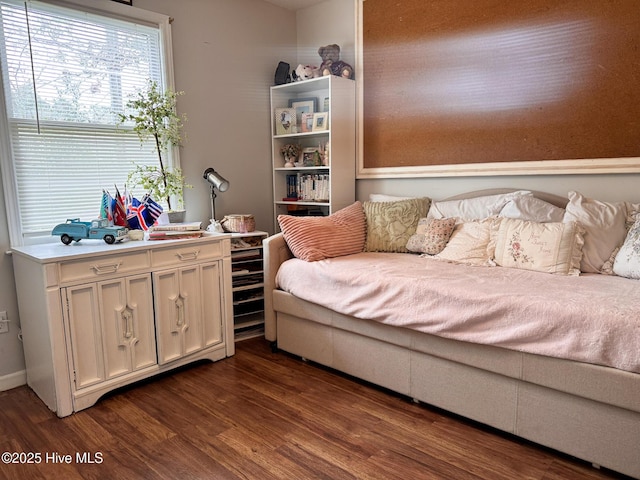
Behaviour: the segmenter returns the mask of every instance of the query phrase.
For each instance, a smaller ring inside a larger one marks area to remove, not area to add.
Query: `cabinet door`
[[[76,389],[80,389],[148,366],[156,364],[155,342],[150,274],[142,275],[72,287],[64,289],[67,301],[67,322],[70,332],[72,358]]]
[[[151,283],[151,279],[149,274],[98,283],[100,315],[102,324],[102,337],[106,378],[111,378],[152,365],[156,364],[156,350]]]
[[[202,304],[200,292],[200,265],[187,267],[154,273],[154,299],[156,307],[156,327],[158,343],[158,361],[162,364],[178,359],[188,354],[201,350],[204,346],[204,337],[202,317]]]
[[[223,339],[222,327],[223,323],[223,315],[222,298],[221,293],[223,289],[221,285],[222,280],[220,262],[217,262],[201,266],[201,287],[203,302],[204,343],[206,347],[221,343]]]
[[[76,389],[87,387],[105,380],[105,374],[102,337],[99,314],[98,290],[96,282],[90,284],[64,288],[63,293],[66,297],[67,308],[65,312],[67,316],[66,323],[69,327],[72,358],[73,365],[69,365],[75,374],[75,381]]]

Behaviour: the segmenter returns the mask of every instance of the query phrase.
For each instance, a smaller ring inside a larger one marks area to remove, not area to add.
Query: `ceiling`
[[[326,0],[264,0],[270,3],[282,7],[289,10],[296,10],[312,6],[321,3]]]

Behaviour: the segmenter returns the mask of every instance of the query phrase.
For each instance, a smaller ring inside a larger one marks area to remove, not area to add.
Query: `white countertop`
[[[186,245],[210,242],[213,236],[218,239],[231,238],[231,234],[226,234],[205,232],[201,237],[184,239],[154,240],[142,240],[138,241],[126,240],[110,245],[106,244],[103,240],[91,239],[83,239],[78,242],[73,242],[69,245],[65,245],[56,237],[52,237],[52,243],[17,247],[11,249],[11,253],[28,257],[43,263],[47,263],[70,259],[112,254],[125,253],[166,247],[170,246],[174,247],[182,243]]]

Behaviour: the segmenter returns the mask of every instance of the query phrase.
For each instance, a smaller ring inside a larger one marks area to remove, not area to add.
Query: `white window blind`
[[[141,146],[137,135],[124,125],[118,126],[117,113],[124,111],[124,104],[151,79],[164,86],[161,34],[158,26],[136,23],[33,1],[23,2],[0,0],[0,20],[2,75],[12,155],[11,163],[14,179],[22,239],[48,235],[53,226],[70,218],[92,219],[98,216],[103,188],[115,195],[115,184],[122,191],[133,163],[157,165],[157,155],[151,143]]]

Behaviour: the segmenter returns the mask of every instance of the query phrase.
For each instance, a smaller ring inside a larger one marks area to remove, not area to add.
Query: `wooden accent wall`
[[[364,90],[363,123],[364,147],[363,164],[365,168],[463,164],[494,162],[640,157],[640,8],[637,0],[530,0],[526,2],[497,0],[366,0],[363,4],[363,80]]]

